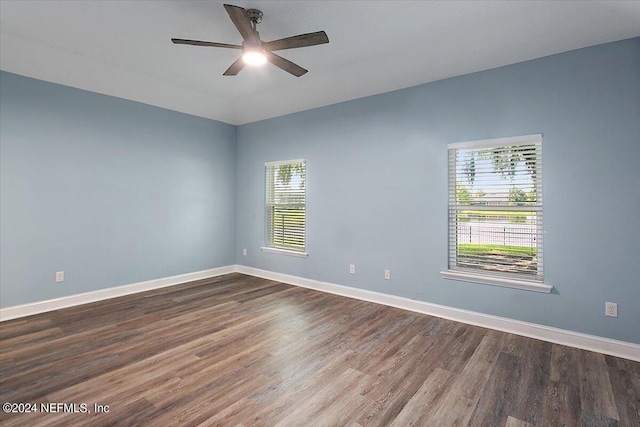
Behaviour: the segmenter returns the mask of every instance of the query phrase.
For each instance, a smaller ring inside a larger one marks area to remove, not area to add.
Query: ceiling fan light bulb
[[[266,56],[262,52],[254,50],[248,50],[243,55],[243,60],[247,65],[254,66],[261,65],[267,62]]]

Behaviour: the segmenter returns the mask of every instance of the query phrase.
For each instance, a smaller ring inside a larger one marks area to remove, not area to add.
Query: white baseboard
[[[289,275],[240,265],[231,265],[222,267],[110,288],[44,301],[9,307],[0,309],[0,321],[4,321],[107,299],[161,288],[236,272],[277,281],[284,283],[380,304],[443,318],[464,323],[519,335],[554,343],[611,355],[640,362],[640,345],[527,322],[429,303],[392,295]]]
[[[640,345],[623,341],[615,340],[527,322],[429,303],[372,291],[355,288],[249,267],[236,265],[237,272],[289,284],[394,307],[447,319],[473,325],[515,334],[554,343],[638,361],[640,361]]]
[[[49,300],[9,307],[0,309],[0,322],[41,313],[117,297],[161,288],[197,280],[228,274],[236,271],[236,265],[232,265],[222,267],[141,282],[83,293]]]

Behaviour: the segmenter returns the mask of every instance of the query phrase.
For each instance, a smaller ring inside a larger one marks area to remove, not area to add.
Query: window
[[[305,232],[306,224],[306,167],[305,160],[288,160],[290,161],[270,162],[265,163],[266,183],[265,196],[265,246],[262,250],[300,256],[306,256],[305,250],[306,240]]]
[[[542,187],[542,134],[526,136],[449,144],[449,262],[448,270],[441,273],[446,278],[519,288],[549,293],[553,287],[543,284],[543,210]]]

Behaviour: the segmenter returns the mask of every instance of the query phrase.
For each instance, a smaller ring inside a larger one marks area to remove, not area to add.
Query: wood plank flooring
[[[0,413],[1,426],[151,425],[156,426],[509,426],[640,426],[640,363],[297,287],[239,274],[238,273],[0,323],[0,402],[34,403],[38,413]],[[97,414],[95,403],[109,410]]]

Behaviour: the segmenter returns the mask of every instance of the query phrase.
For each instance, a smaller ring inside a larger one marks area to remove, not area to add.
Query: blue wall
[[[640,141],[640,38],[589,48],[246,125],[237,128],[237,223],[236,258],[239,264],[319,280],[606,337],[640,343]],[[447,143],[528,134],[543,133],[543,155],[545,250],[545,280],[556,287],[551,295],[441,279],[439,272],[447,267]],[[259,251],[263,243],[264,161],[304,158],[307,162],[308,213],[307,238],[308,260]],[[619,303],[619,319],[604,317],[605,300]],[[349,263],[356,263],[357,275],[348,275]],[[391,269],[392,281],[384,281],[383,269]],[[242,256],[242,248],[248,248],[248,256]]]
[[[0,76],[0,294],[1,306],[5,307],[233,264],[235,260],[235,197],[236,127],[226,124],[2,72]],[[65,270],[65,282],[53,283],[57,270]]]

